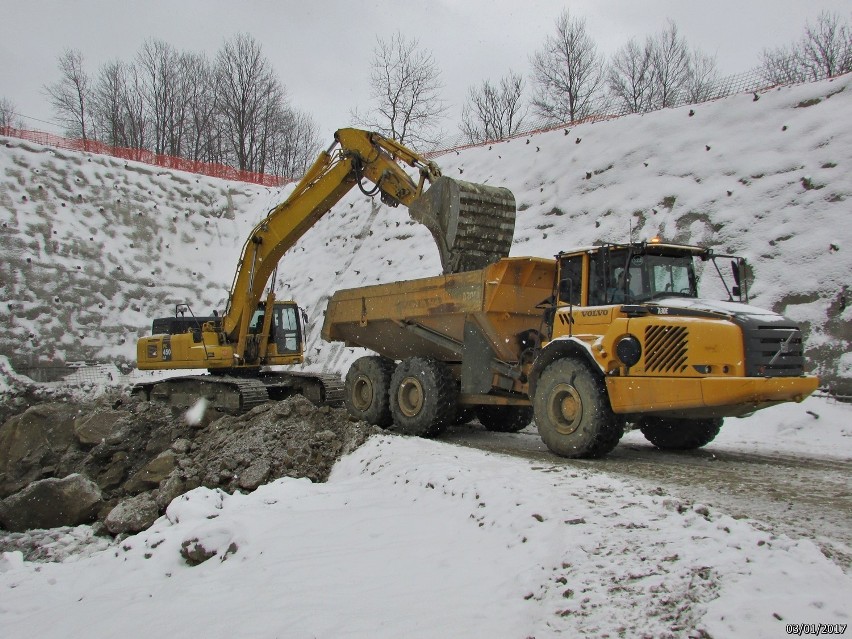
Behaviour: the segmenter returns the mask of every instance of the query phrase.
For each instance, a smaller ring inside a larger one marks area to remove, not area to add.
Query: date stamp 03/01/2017
[[[786,634],[796,636],[816,636],[845,635],[847,628],[847,624],[823,624],[819,623],[801,624],[792,623],[794,624],[786,624]]]

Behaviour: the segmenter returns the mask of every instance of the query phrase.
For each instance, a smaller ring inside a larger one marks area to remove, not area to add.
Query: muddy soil
[[[848,573],[852,573],[852,463],[848,461],[794,455],[742,453],[717,449],[711,444],[701,450],[682,452],[660,451],[649,444],[623,441],[606,458],[597,460],[573,460],[561,458],[549,452],[538,436],[534,425],[517,434],[500,434],[486,431],[476,423],[451,428],[439,438],[445,442],[528,459],[538,466],[571,466],[600,470],[632,482],[640,482],[669,494],[717,508],[736,518],[753,519],[756,527],[794,538],[808,538],[817,544],[823,553]]]

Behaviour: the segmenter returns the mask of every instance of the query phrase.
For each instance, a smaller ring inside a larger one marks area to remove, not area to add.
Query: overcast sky
[[[312,114],[319,125],[321,139],[330,139],[334,130],[349,124],[352,107],[369,107],[368,86],[371,56],[378,38],[388,38],[396,29],[431,51],[441,70],[451,120],[444,125],[453,135],[468,88],[487,78],[497,80],[509,70],[528,75],[530,55],[541,47],[563,7],[586,19],[587,29],[605,55],[611,54],[632,37],[643,38],[664,28],[668,18],[674,20],[689,44],[715,56],[722,75],[743,72],[757,66],[762,49],[788,44],[799,38],[807,19],[813,22],[822,10],[834,12],[846,20],[851,18],[849,0],[473,0],[431,0],[427,2],[380,0],[134,0],[0,0],[3,27],[0,39],[0,97],[10,99],[26,117],[26,127],[61,132],[60,128],[43,122],[54,118],[42,87],[58,79],[57,58],[67,48],[80,49],[89,73],[94,77],[102,63],[115,59],[130,61],[147,38],[160,38],[180,50],[205,51],[211,58],[225,39],[245,31],[258,41],[286,87],[293,106]]]

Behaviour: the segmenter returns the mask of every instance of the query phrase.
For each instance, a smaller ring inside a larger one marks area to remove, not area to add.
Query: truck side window
[[[567,304],[580,305],[582,300],[581,296],[582,290],[582,255],[578,255],[561,259],[560,271],[559,294],[559,299],[560,303]]]
[[[601,260],[597,259],[597,255],[590,260],[589,302],[590,306],[624,303],[625,299],[625,285],[630,285],[624,276],[625,264],[628,255],[626,250],[619,249],[610,251],[609,260],[609,272],[604,272]],[[641,276],[637,274],[637,282],[641,284]]]

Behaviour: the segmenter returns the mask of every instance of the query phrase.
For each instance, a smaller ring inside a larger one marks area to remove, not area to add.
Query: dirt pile
[[[345,410],[315,406],[301,396],[264,404],[241,416],[203,415],[200,419],[124,394],[111,394],[92,402],[65,400],[37,404],[7,419],[0,429],[0,527],[15,532],[33,528],[88,523],[75,518],[57,522],[57,513],[94,512],[99,527],[115,534],[136,532],[148,527],[176,496],[201,485],[230,492],[252,490],[279,477],[305,477],[318,482],[326,480],[336,459],[360,446],[377,428],[350,419]],[[96,509],[80,509],[67,501],[70,491],[50,492],[68,476],[86,485],[86,499],[91,500],[93,485],[99,498]],[[34,504],[46,504],[43,518],[51,524],[39,526]]]

